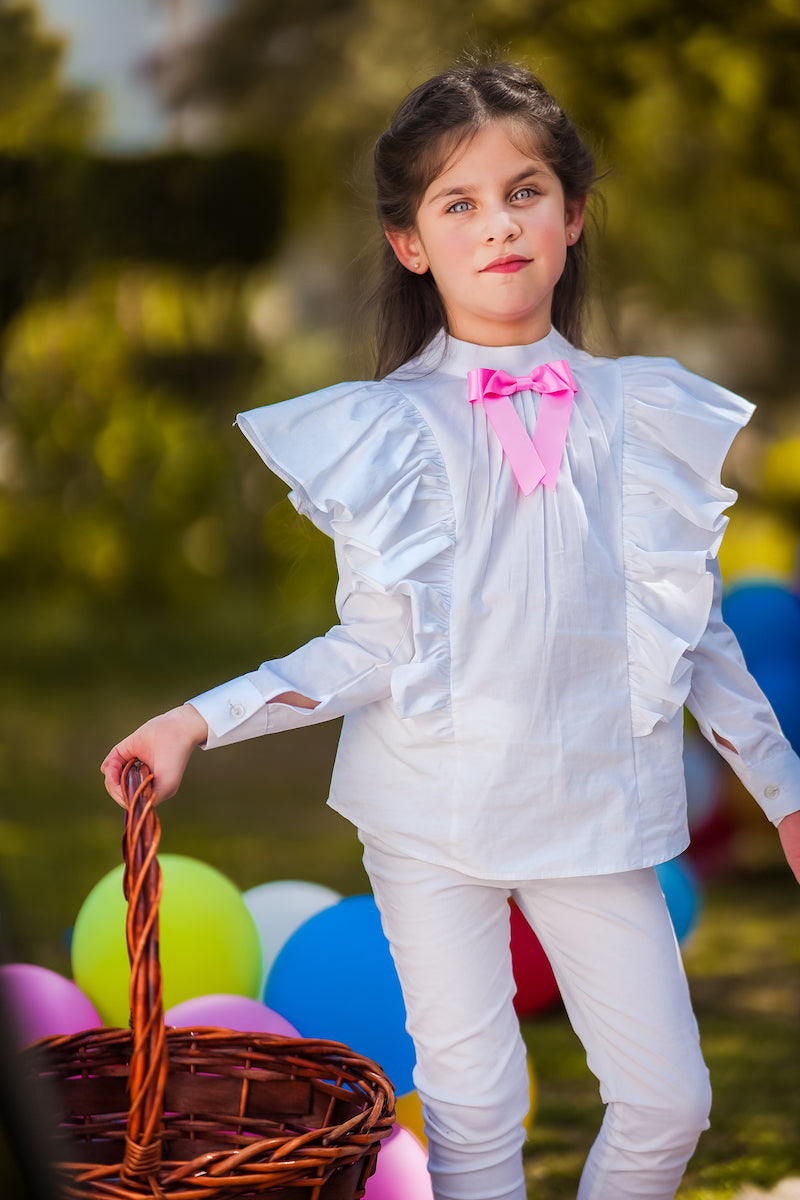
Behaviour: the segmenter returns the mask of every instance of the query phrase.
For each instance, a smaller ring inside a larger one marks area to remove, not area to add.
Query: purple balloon
[[[240,995],[223,993],[200,996],[185,1000],[171,1007],[165,1014],[165,1024],[181,1028],[212,1026],[243,1032],[265,1033],[291,1037],[300,1037],[299,1031],[279,1014],[258,1000]]]
[[[433,1200],[432,1184],[427,1169],[427,1153],[416,1137],[408,1130],[401,1126],[396,1126],[393,1132],[381,1145],[374,1174],[368,1180],[364,1194],[364,1200]]]
[[[91,1002],[74,982],[53,971],[34,964],[22,963],[0,965],[0,987],[9,1015],[12,1039],[20,1047],[45,1036],[70,1034],[101,1027],[103,1022]]]

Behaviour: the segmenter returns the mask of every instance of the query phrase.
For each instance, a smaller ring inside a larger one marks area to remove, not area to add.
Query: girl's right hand
[[[118,804],[126,808],[121,779],[124,764],[131,759],[139,759],[153,771],[156,803],[174,795],[179,787],[192,752],[208,738],[208,728],[204,719],[194,707],[187,703],[150,720],[114,747],[106,757],[101,766],[107,791]]]

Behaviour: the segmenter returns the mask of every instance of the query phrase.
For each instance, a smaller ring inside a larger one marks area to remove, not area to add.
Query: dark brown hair
[[[437,177],[460,142],[492,120],[505,120],[527,148],[533,142],[537,153],[560,179],[567,205],[585,198],[596,179],[594,157],[568,118],[536,77],[518,65],[500,63],[452,68],[416,88],[403,102],[389,127],[377,141],[373,155],[378,215],[384,230],[407,231],[414,228],[418,207],[430,183]],[[374,297],[377,327],[377,378],[381,378],[421,352],[440,329],[448,329],[445,307],[429,271],[419,276],[403,267],[386,241],[381,252],[381,273]],[[584,235],[568,248],[565,270],[554,291],[552,321],[560,333],[576,345],[581,345],[587,269]]]

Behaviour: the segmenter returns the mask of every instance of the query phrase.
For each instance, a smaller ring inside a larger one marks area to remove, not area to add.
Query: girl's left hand
[[[786,858],[799,883],[800,881],[800,811],[796,811],[783,818],[778,825],[778,831]]]

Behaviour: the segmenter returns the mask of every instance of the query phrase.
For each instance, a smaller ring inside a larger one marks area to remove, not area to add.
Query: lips
[[[514,255],[510,256],[505,256],[492,261],[486,267],[482,268],[480,273],[492,272],[501,273],[513,273],[528,265],[531,260],[521,256]]]

